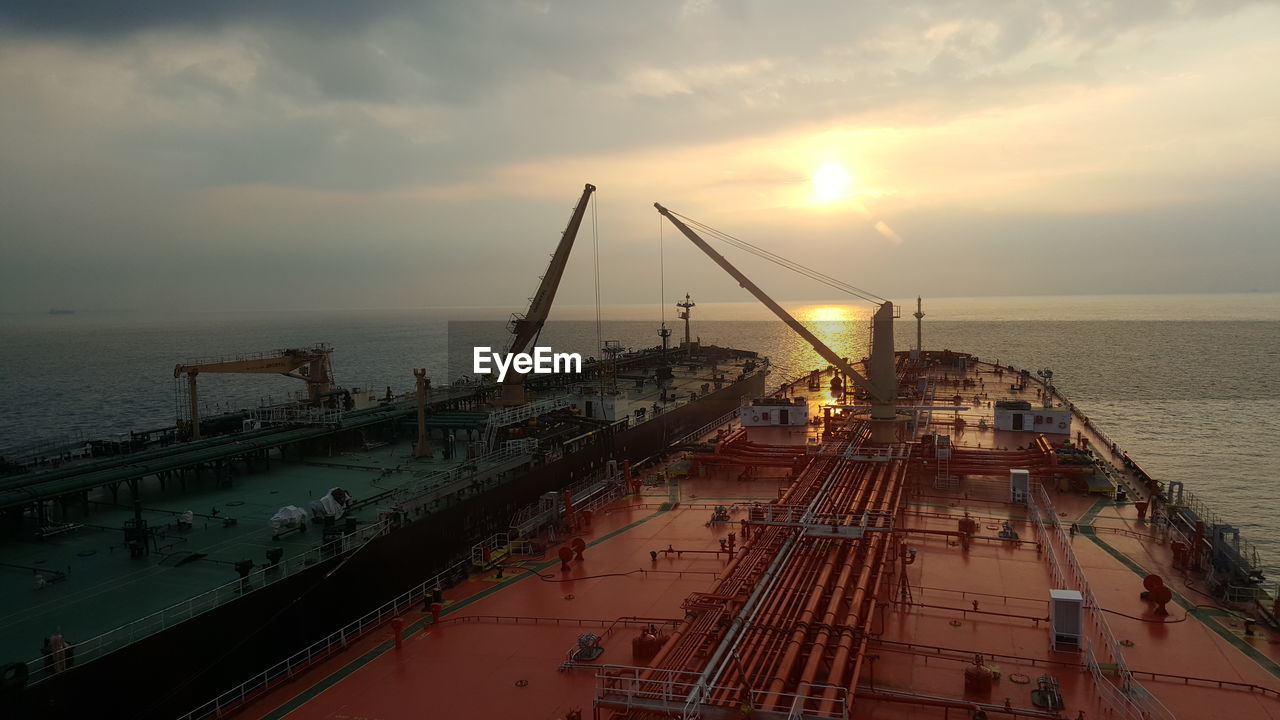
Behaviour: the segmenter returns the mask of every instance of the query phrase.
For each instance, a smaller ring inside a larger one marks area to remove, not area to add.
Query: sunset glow
[[[812,182],[814,197],[820,202],[831,202],[847,196],[851,185],[851,178],[847,170],[837,162],[826,162],[813,173]]]

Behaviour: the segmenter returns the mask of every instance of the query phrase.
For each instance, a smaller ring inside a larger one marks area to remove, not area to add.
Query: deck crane
[[[843,358],[832,350],[712,247],[692,229],[659,203],[654,203],[655,208],[692,242],[809,344],[823,358],[869,395],[871,409],[872,443],[893,443],[896,438],[897,406],[896,398],[898,385],[893,341],[895,308],[889,300],[881,303],[873,316],[872,325],[872,345],[867,378],[859,373]]]
[[[308,384],[309,400],[314,404],[334,388],[330,358],[333,349],[326,344],[319,344],[312,347],[280,350],[272,353],[226,361],[174,366],[174,379],[186,374],[188,382],[191,431],[191,441],[202,439],[198,409],[197,376],[202,373],[213,374],[279,374],[304,381]]]
[[[536,339],[543,327],[547,318],[590,198],[596,187],[587,183],[545,271],[525,315],[513,314],[508,328],[513,334],[508,350],[508,354],[525,353]],[[524,375],[513,371],[508,372],[502,383],[502,404],[506,407],[523,405],[526,401],[524,386]]]

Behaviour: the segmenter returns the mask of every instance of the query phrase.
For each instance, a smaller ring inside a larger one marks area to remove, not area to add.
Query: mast
[[[678,318],[684,321],[684,338],[682,348],[692,354],[690,326],[691,309],[697,304],[691,301],[689,293],[686,293],[685,301],[681,303],[677,303],[676,307],[681,309],[678,313]]]
[[[922,336],[922,320],[925,315],[922,311],[922,298],[918,296],[917,301],[917,311],[912,315],[917,321],[917,336],[916,349],[918,353],[923,353]]]

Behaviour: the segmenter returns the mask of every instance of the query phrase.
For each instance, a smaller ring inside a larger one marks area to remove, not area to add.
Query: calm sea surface
[[[924,346],[965,351],[1019,367],[1053,369],[1055,384],[1157,479],[1182,481],[1255,542],[1274,571],[1280,568],[1280,404],[1280,293],[1193,295],[940,299],[925,303]],[[197,359],[327,342],[334,347],[335,374],[343,385],[407,390],[412,387],[411,367],[426,367],[436,383],[470,370],[458,362],[475,344],[503,346],[506,309],[449,309],[158,314],[78,312],[74,315],[0,315],[0,455],[59,439],[94,438],[171,425],[175,418],[174,364]],[[823,364],[805,344],[754,303],[700,304],[694,311],[693,334],[708,342],[755,350],[773,359],[775,384]],[[658,307],[605,307],[598,332],[593,308],[559,308],[539,344],[592,356],[597,337],[638,348],[657,344]],[[856,358],[866,354],[868,306],[833,302],[790,305],[817,334],[838,350]],[[282,400],[302,384],[279,376],[204,376],[199,384],[207,413],[255,406],[263,399]],[[899,348],[908,347],[915,339],[914,302],[898,323]],[[666,318],[677,340],[683,330],[669,309]]]

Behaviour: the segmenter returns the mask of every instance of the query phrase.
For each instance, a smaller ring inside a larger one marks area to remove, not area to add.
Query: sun
[[[848,308],[840,306],[813,306],[802,309],[806,320],[814,322],[836,322],[849,321],[855,318]]]
[[[830,202],[846,196],[851,182],[851,177],[847,170],[840,164],[835,162],[827,162],[818,168],[814,173],[812,178],[813,192],[816,199],[821,202]]]

